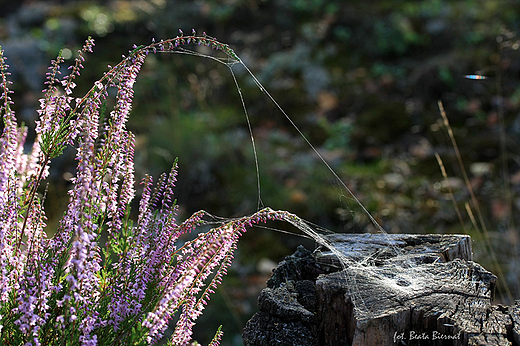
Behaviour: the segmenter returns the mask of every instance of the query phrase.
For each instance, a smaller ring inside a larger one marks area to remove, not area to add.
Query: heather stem
[[[43,161],[39,171],[38,176],[33,187],[30,195],[26,213],[24,217],[24,219],[19,238],[18,237],[17,243],[16,250],[19,251],[22,241],[24,233],[27,223],[32,205],[35,198],[37,189],[42,179],[43,174],[45,170],[45,168],[48,162],[48,158],[47,154],[44,155],[46,155]]]

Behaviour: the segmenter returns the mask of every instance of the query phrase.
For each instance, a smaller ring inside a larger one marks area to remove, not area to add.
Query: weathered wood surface
[[[339,234],[332,236],[336,247],[346,259],[347,267],[342,266],[335,255],[330,253],[310,252],[302,248],[279,264],[259,298],[259,312],[254,315],[244,328],[243,339],[246,346],[263,345],[520,345],[520,301],[509,307],[491,305],[497,277],[472,261],[471,241],[468,236]],[[361,261],[370,261],[370,265],[365,267],[357,265]]]

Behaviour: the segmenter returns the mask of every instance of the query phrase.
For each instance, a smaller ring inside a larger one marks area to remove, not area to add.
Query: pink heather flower
[[[92,52],[92,47],[94,46],[94,42],[92,38],[88,38],[85,43],[82,49],[78,51],[78,55],[75,59],[75,64],[68,69],[72,69],[71,73],[67,76],[65,76],[61,82],[64,87],[66,95],[71,95],[72,91],[76,86],[76,85],[73,81],[76,77],[80,75],[80,69],[83,68],[82,63],[85,59],[84,58],[84,53],[88,52]]]
[[[231,264],[232,254],[236,247],[236,242],[245,229],[245,225],[252,225],[253,223],[264,222],[268,219],[283,218],[278,213],[274,213],[268,208],[253,215],[225,225],[200,235],[183,247],[183,256],[177,256],[178,263],[174,270],[168,274],[162,284],[165,288],[165,293],[153,312],[149,313],[142,326],[149,328],[148,342],[154,342],[162,335],[172,314],[182,306],[182,312],[177,323],[172,339],[174,344],[186,344],[190,339],[194,322],[200,315],[206,301],[211,293],[226,272],[227,267]],[[203,288],[207,279],[214,271],[217,266],[220,266],[213,279],[198,301],[194,298]]]
[[[107,212],[112,221],[108,221],[109,230],[109,234],[116,233],[121,229],[126,210],[133,199],[135,195],[135,191],[134,187],[135,183],[133,159],[134,155],[135,138],[133,134],[126,131],[120,132],[121,140],[121,144],[124,145],[123,149],[114,153],[118,155],[117,161],[120,163],[116,169],[110,170],[108,174],[111,178],[111,182],[103,183],[102,190],[107,194]],[[121,186],[121,192],[118,194],[118,184],[121,174],[123,177],[123,182]]]
[[[230,50],[205,34],[201,37],[181,36],[152,44],[142,49],[136,48],[123,61],[112,68],[81,99],[72,96],[86,53],[92,51],[93,41],[88,39],[65,77],[60,78],[61,56],[51,62],[38,112],[35,142],[30,153],[24,153],[27,130],[18,126],[11,105],[7,65],[0,49],[0,113],[5,125],[0,138],[0,304],[10,316],[0,316],[0,330],[11,320],[26,345],[41,345],[50,336],[73,335],[81,345],[92,346],[110,337],[116,338],[129,336],[140,328],[129,329],[141,324],[143,334],[136,337],[151,343],[160,339],[177,310],[179,314],[172,341],[181,344],[189,344],[193,326],[231,263],[238,239],[248,226],[274,218],[294,221],[290,215],[266,209],[203,233],[177,248],[178,236],[190,232],[203,222],[206,212],[200,211],[178,225],[176,218],[177,211],[173,191],[177,177],[177,165],[175,161],[170,174],[162,174],[153,190],[153,178],[146,176],[142,182],[144,186],[136,226],[132,225],[129,215],[130,205],[135,196],[134,157],[135,136],[125,128],[132,105],[134,83],[149,51],[166,51],[191,42],[211,46],[216,49]],[[39,185],[48,176],[49,163],[68,145],[77,145],[77,167],[69,195],[69,203],[55,235],[48,240],[44,231],[46,220]],[[115,103],[108,122],[99,125],[100,106],[108,96],[108,87],[117,87]],[[218,330],[210,345],[218,345],[222,333]],[[101,232],[109,233],[103,249],[100,243]]]
[[[150,210],[150,202],[152,191],[153,178],[146,174],[141,183],[144,186],[140,202],[138,219],[137,226],[142,232],[147,228],[150,220],[151,215]]]
[[[196,276],[195,270],[189,268],[169,291],[165,293],[165,294],[154,311],[149,313],[143,324],[144,327],[149,328],[149,336],[146,338],[149,343],[155,342],[162,334],[168,324],[169,317],[176,308],[177,304],[184,295],[187,288],[191,286]]]
[[[219,328],[216,333],[214,337],[211,341],[208,346],[218,346],[223,335],[223,333]]]
[[[18,291],[19,285],[18,279],[23,271],[26,256],[17,252],[15,244],[19,236],[18,219],[20,208],[18,201],[18,196],[21,184],[16,177],[20,168],[23,164],[24,160],[21,156],[23,152],[23,142],[25,138],[25,131],[18,128],[14,112],[10,108],[12,101],[10,95],[12,91],[8,88],[11,83],[8,79],[9,74],[3,53],[0,48],[0,114],[3,118],[4,128],[0,138],[0,276],[0,303],[6,303],[10,293]]]

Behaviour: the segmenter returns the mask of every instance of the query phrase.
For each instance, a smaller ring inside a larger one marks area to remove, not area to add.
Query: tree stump
[[[302,247],[279,263],[258,299],[259,311],[247,323],[242,333],[245,346],[291,345],[520,345],[520,300],[508,307],[492,304],[497,277],[472,260],[471,240],[469,236],[457,235],[336,234],[327,236],[327,240],[334,243],[335,252],[311,252]]]

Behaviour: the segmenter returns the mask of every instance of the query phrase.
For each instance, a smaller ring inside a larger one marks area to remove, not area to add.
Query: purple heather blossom
[[[39,345],[68,335],[81,345],[92,346],[141,331],[135,338],[153,343],[161,338],[175,314],[179,313],[172,341],[183,345],[191,342],[192,328],[231,263],[238,240],[245,228],[268,219],[291,219],[287,214],[266,209],[197,235],[193,240],[182,243],[178,242],[180,235],[191,232],[209,215],[200,210],[182,223],[177,223],[177,207],[173,199],[177,175],[176,161],[169,173],[161,175],[154,189],[152,176],[145,176],[137,221],[134,227],[129,219],[129,208],[135,196],[134,155],[135,136],[125,128],[133,101],[133,86],[149,51],[167,51],[190,42],[230,50],[208,36],[196,37],[194,29],[191,37],[178,37],[157,42],[143,48],[135,47],[128,57],[105,73],[84,97],[73,97],[75,80],[83,66],[85,52],[92,52],[93,41],[88,38],[67,75],[60,79],[62,56],[52,61],[48,71],[35,129],[36,137],[30,152],[23,152],[28,130],[19,126],[12,110],[6,61],[0,48],[0,114],[5,125],[0,138],[0,307],[8,314],[0,317],[0,330],[7,339],[15,334],[26,345]],[[67,145],[75,145],[77,165],[69,196],[69,203],[54,235],[47,239],[41,184],[48,176],[51,159],[59,155]],[[115,105],[106,124],[99,123],[101,105],[108,96],[108,87],[116,87]],[[210,345],[218,345],[222,333],[219,329]],[[102,232],[108,235],[106,244],[100,242]]]

